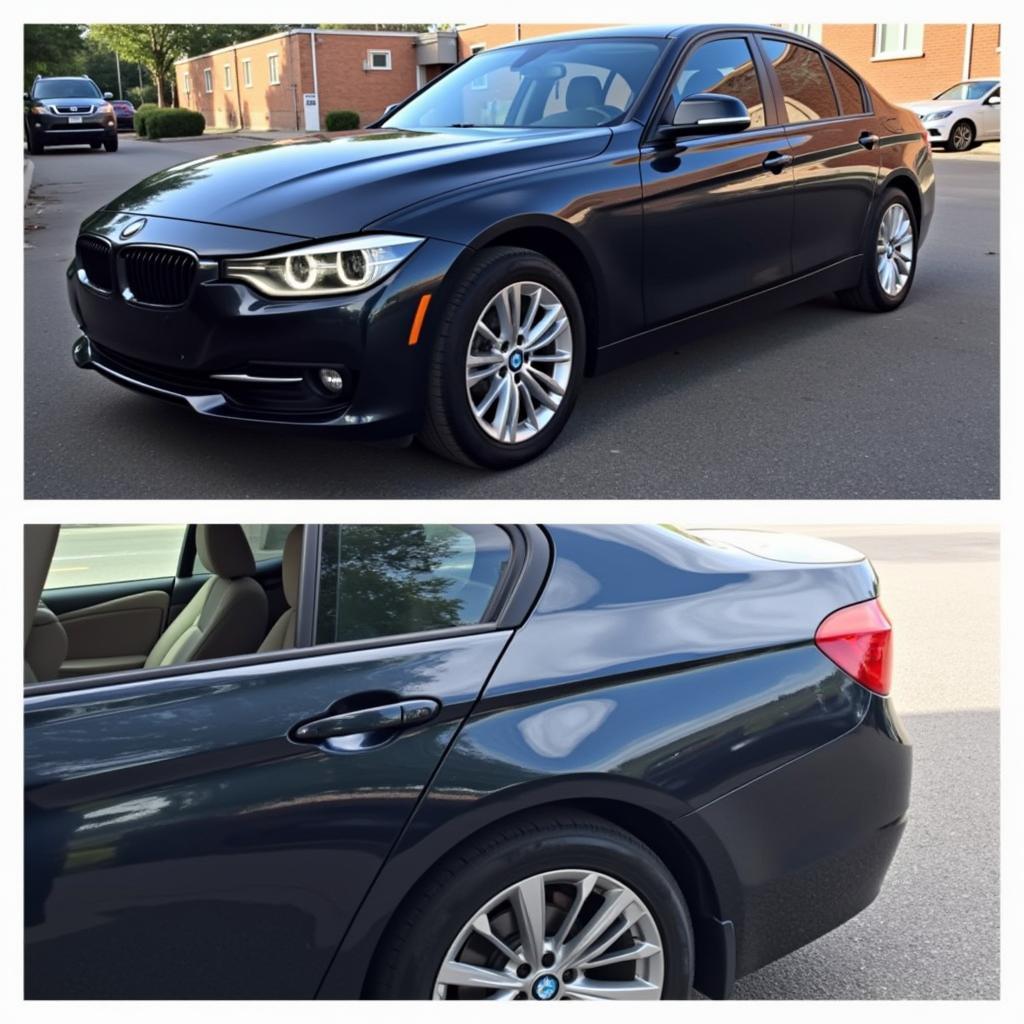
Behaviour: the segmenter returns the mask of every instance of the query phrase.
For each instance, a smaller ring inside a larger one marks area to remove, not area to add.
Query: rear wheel
[[[693,972],[693,934],[686,903],[662,861],[634,836],[598,817],[567,810],[514,819],[475,839],[447,859],[419,887],[415,899],[397,915],[378,953],[371,994],[378,998],[509,1001],[513,1000],[678,999],[690,997]]]
[[[949,151],[960,152],[966,152],[973,146],[976,134],[974,125],[969,120],[962,120],[955,123],[945,144],[945,148]]]
[[[916,215],[908,196],[899,189],[890,188],[883,194],[874,214],[863,257],[860,281],[856,287],[838,293],[839,298],[847,307],[864,311],[887,312],[898,308],[908,295],[913,283],[916,266],[918,228]]]
[[[432,450],[453,460],[488,468],[509,468],[535,458],[551,444],[569,417],[579,389],[585,348],[583,311],[570,281],[556,265],[538,253],[525,249],[498,247],[484,251],[468,269],[453,296],[448,300],[435,342],[428,386],[426,422],[419,439]]]

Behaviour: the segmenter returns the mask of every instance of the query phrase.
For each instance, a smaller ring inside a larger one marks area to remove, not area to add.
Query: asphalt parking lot
[[[998,498],[998,267],[999,159],[937,156],[938,210],[920,261],[914,293],[903,308],[887,317],[850,312],[828,298],[713,336],[588,382],[567,429],[551,451],[530,465],[499,475],[448,464],[417,447],[391,448],[200,421],[189,410],[135,395],[73,365],[69,349],[78,332],[65,300],[64,275],[81,219],[145,175],[171,164],[258,142],[224,135],[166,144],[125,138],[117,155],[72,148],[37,157],[25,219],[25,490],[28,498],[390,498]]]
[[[999,846],[999,539],[997,530],[985,527],[817,527],[802,525],[791,530],[837,539],[869,554],[879,574],[882,600],[895,628],[894,701],[915,749],[910,821],[880,896],[864,913],[823,938],[737,983],[737,998],[752,999],[997,999],[1000,991]]]

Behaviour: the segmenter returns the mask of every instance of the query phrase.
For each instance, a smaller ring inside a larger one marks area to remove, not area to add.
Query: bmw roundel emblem
[[[521,369],[523,364],[523,357],[521,353],[515,350],[512,354],[509,360],[509,366],[513,371],[517,371]]]
[[[552,1000],[557,995],[559,988],[558,980],[548,973],[537,978],[533,986],[533,995],[537,1000],[546,1001]]]
[[[130,223],[120,232],[120,239],[126,239],[131,237],[138,233],[146,224],[146,218],[140,218]]]

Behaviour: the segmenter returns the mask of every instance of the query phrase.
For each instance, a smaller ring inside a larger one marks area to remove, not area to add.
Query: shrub
[[[340,131],[356,129],[360,127],[360,118],[357,112],[349,110],[334,110],[328,112],[326,116],[326,129],[329,131]]]
[[[134,128],[137,134],[141,137],[146,135],[146,130],[145,123],[148,115],[159,108],[155,103],[145,103],[136,108],[134,119]]]
[[[145,120],[146,135],[151,139],[202,135],[205,128],[205,119],[201,113],[183,108],[161,108],[148,114]]]

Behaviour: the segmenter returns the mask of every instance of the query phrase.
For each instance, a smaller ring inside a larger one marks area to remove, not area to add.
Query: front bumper
[[[929,138],[929,141],[934,144],[944,143],[949,140],[949,135],[956,118],[949,118],[940,122],[923,122]]]
[[[432,319],[440,303],[433,300],[416,345],[409,345],[410,331],[423,294],[435,299],[462,246],[428,239],[393,275],[369,290],[353,295],[301,300],[270,300],[241,283],[220,280],[219,257],[279,249],[299,240],[239,229],[153,218],[127,243],[118,242],[121,227],[138,217],[120,214],[92,219],[86,226],[88,234],[106,238],[114,247],[115,281],[110,293],[102,293],[83,280],[76,258],[67,270],[69,301],[84,335],[73,344],[74,362],[132,390],[183,403],[208,418],[295,427],[330,428],[367,438],[395,437],[417,432],[422,423]],[[119,251],[135,244],[175,245],[197,252],[200,262],[196,281],[185,304],[172,307],[143,305],[126,295]],[[339,394],[328,393],[319,382],[319,368],[338,369],[346,384]]]
[[[47,114],[28,114],[28,127],[34,138],[48,146],[98,143],[116,136],[117,122],[113,114],[94,113],[82,116],[80,123],[72,123],[69,116]]]

